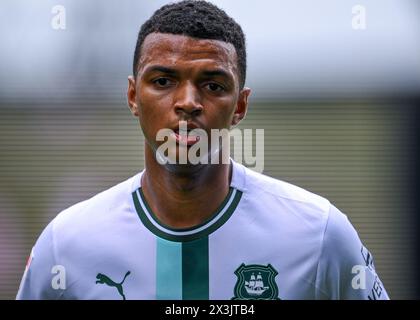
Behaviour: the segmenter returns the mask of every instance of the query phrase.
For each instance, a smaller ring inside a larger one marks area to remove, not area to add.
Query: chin
[[[167,171],[178,175],[182,175],[189,176],[197,173],[205,168],[205,167],[211,165],[209,164],[201,164],[203,163],[195,164],[188,163],[186,164],[172,164],[166,163],[168,164],[163,165]]]

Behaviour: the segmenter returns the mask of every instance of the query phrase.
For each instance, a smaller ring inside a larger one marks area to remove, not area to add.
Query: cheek
[[[159,130],[168,126],[168,117],[169,113],[168,106],[170,106],[170,101],[168,101],[167,97],[156,97],[156,95],[151,95],[146,92],[141,94],[141,98],[138,102],[139,108],[139,113],[140,125],[142,128],[144,134],[148,140],[154,140]]]
[[[152,89],[146,85],[141,87],[139,97],[139,103],[140,107],[149,113],[161,113],[161,114],[169,109],[173,100],[172,93],[168,92],[158,91]]]
[[[141,121],[142,125],[149,127],[157,126],[165,121],[165,117],[168,113],[171,102],[171,96],[168,94],[157,94],[151,90],[144,89],[140,91],[140,97],[138,102],[139,108],[139,113],[141,117]]]
[[[220,128],[225,128],[230,126],[236,107],[236,105],[233,99],[227,99],[221,103],[214,109],[213,116],[213,121],[218,123],[217,127]]]

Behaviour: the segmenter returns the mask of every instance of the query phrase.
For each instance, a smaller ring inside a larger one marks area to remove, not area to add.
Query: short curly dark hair
[[[138,35],[134,56],[133,67],[133,73],[136,78],[141,49],[141,47],[147,35],[154,32],[184,35],[201,39],[210,39],[223,41],[232,44],[236,50],[239,75],[238,76],[241,89],[244,87],[246,75],[246,54],[245,37],[241,27],[224,11],[213,4],[200,0],[186,0],[175,3],[172,3],[161,7],[142,25]]]

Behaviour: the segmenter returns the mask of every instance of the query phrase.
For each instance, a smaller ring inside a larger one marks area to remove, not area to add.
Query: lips
[[[189,134],[185,134],[174,132],[176,142],[181,145],[191,146],[198,142],[200,139],[200,137],[198,136],[193,135]]]
[[[177,126],[176,126],[172,129],[174,133],[174,137],[177,143],[181,145],[191,146],[198,142],[201,138],[196,134],[191,133],[192,130],[200,128],[197,125],[191,122],[184,121],[180,121]]]

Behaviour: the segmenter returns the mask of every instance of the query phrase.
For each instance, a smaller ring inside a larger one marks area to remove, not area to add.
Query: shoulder
[[[297,186],[253,171],[245,168],[246,176],[245,191],[250,197],[255,199],[260,202],[265,206],[280,214],[297,217],[296,222],[300,221],[309,223],[313,226],[318,226],[318,231],[322,239],[323,250],[333,252],[338,251],[344,255],[350,252],[360,251],[360,241],[357,232],[346,215],[331,203],[328,199]]]
[[[103,191],[88,199],[80,202],[60,212],[51,222],[53,233],[61,235],[78,230],[88,229],[94,225],[113,218],[117,214],[131,205],[131,194],[136,183],[140,178],[140,173],[130,178],[104,191]]]
[[[32,250],[30,259],[21,283],[17,298],[22,299],[58,299],[65,293],[59,285],[60,290],[51,287],[52,274],[55,267],[64,267],[72,272],[68,274],[67,285],[71,286],[83,273],[85,262],[94,257],[97,240],[107,239],[109,235],[103,232],[103,228],[112,227],[120,221],[119,217],[129,205],[129,200],[135,180],[141,176],[139,174],[111,188],[100,193],[89,199],[76,204],[58,214],[45,228],[37,240]]]
[[[303,204],[314,204],[323,211],[328,210],[330,203],[327,199],[298,186],[292,184],[266,175],[255,172],[249,169],[246,169],[247,175],[247,189],[253,192],[257,190],[261,192],[286,201],[295,202]]]
[[[272,212],[276,212],[280,215],[296,216],[312,222],[318,221],[320,228],[325,227],[327,222],[330,211],[331,204],[329,200],[319,195],[292,184],[251,170],[239,164],[234,163],[236,172],[235,183],[239,190],[241,190],[246,198],[253,202],[258,202]]]
[[[290,217],[292,215],[297,223],[300,221],[317,227],[318,233],[322,240],[323,251],[335,252],[340,251],[340,254],[346,255],[345,253],[360,251],[360,241],[357,232],[346,215],[331,203],[328,199],[292,184],[246,169],[247,176],[246,191],[260,201],[263,201],[265,206],[269,206],[276,211],[280,211]],[[347,255],[348,259],[351,256]],[[280,210],[275,209],[280,208]]]

